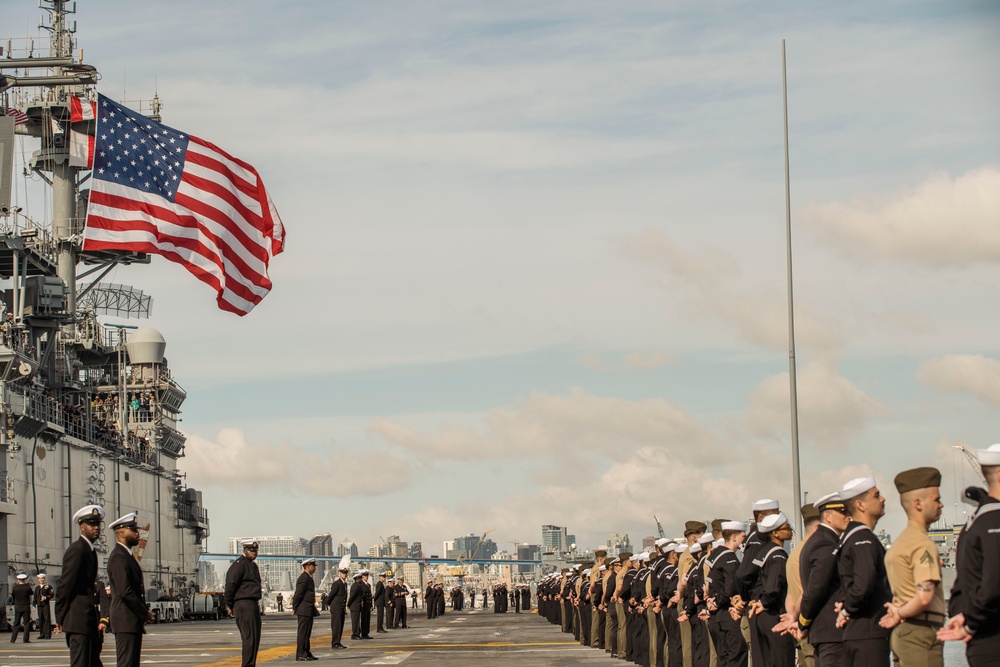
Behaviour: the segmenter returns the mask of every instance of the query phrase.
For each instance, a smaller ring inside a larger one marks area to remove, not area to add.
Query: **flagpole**
[[[787,265],[788,314],[789,331],[788,336],[789,356],[790,401],[793,487],[793,495],[795,499],[794,516],[795,523],[800,539],[803,535],[803,526],[799,508],[802,503],[800,472],[796,370],[794,331],[794,315],[792,263],[789,158],[788,122],[787,87],[785,40],[782,38],[782,71],[784,126],[785,205],[786,211],[786,243]]]

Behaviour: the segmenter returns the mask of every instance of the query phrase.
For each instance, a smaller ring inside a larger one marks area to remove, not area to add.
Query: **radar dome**
[[[163,362],[166,343],[162,335],[155,329],[148,327],[138,329],[131,334],[126,345],[129,358],[132,364],[158,364]]]

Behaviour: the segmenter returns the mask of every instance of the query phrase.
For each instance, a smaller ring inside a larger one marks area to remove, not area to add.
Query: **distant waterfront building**
[[[453,540],[449,541],[443,541],[442,546],[442,552],[446,558],[449,552],[453,551],[455,547],[454,541]]]
[[[413,542],[409,545],[408,552],[408,558],[422,558],[422,542]]]
[[[456,538],[451,541],[455,546],[446,554],[448,558],[477,559],[489,559],[496,553],[498,548],[495,542],[488,538],[482,541],[480,536],[473,534]]]
[[[642,547],[643,551],[647,551],[653,548],[655,543],[656,538],[652,536],[645,536],[642,541]]]
[[[540,560],[541,556],[541,547],[538,545],[525,544],[517,546],[516,560]],[[518,574],[534,574],[535,567],[530,565],[518,565],[514,568]]]
[[[404,558],[408,557],[409,549],[407,543],[401,540],[398,535],[390,535],[386,542],[388,549],[388,555],[397,558]]]
[[[612,534],[609,538],[607,544],[609,555],[614,556],[623,551],[631,551],[631,545],[627,534]]]
[[[541,545],[544,551],[550,553],[561,553],[568,551],[567,528],[554,525],[542,525],[542,536]]]
[[[388,546],[383,544],[377,544],[368,548],[367,555],[370,558],[378,558],[385,557],[390,555],[390,550]]]
[[[268,555],[305,556],[307,544],[305,539],[292,536],[259,536],[251,538],[243,537],[230,538],[229,543],[230,553],[238,554],[242,552],[241,542],[245,539],[255,539],[259,546],[259,555],[264,556]],[[268,560],[264,559],[258,563],[262,578],[270,590],[290,590],[294,588],[294,583],[301,571],[301,566],[297,560]]]
[[[333,540],[330,533],[316,535],[308,541],[306,548],[306,555],[311,556],[331,557],[334,555]],[[328,561],[321,560],[317,562],[317,569],[313,577],[317,583],[322,582],[327,572],[332,569],[334,564]]]
[[[351,539],[346,539],[338,546],[336,555],[341,556],[350,555],[352,559],[356,559],[359,555],[359,550],[356,544]]]

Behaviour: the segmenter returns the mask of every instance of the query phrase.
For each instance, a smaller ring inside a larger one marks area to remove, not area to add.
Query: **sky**
[[[117,100],[162,99],[164,123],[215,143],[257,167],[285,224],[287,250],[271,262],[272,293],[246,318],[216,309],[213,291],[167,260],[116,270],[107,280],[135,285],[155,297],[149,325],[164,333],[171,370],[188,392],[181,427],[189,438],[181,468],[204,495],[212,523],[209,550],[223,551],[230,536],[328,533],[366,547],[391,534],[437,553],[443,540],[486,531],[501,547],[541,541],[541,524],[565,525],[585,549],[623,531],[636,543],[655,532],[654,513],[673,536],[687,519],[747,518],[753,500],[773,496],[792,509],[781,48],[786,39],[796,342],[802,488],[812,499],[873,473],[889,503],[880,527],[897,534],[905,523],[892,480],[900,470],[927,464],[941,468],[946,520],[963,519],[956,492],[975,476],[952,445],[983,447],[1000,440],[1000,352],[997,284],[1000,280],[1000,7],[991,2],[909,1],[816,3],[738,2],[294,2],[177,0],[169,5],[104,0],[78,4],[78,46],[103,75],[99,91]],[[34,34],[39,12],[33,3],[7,2],[0,9],[2,23]]]

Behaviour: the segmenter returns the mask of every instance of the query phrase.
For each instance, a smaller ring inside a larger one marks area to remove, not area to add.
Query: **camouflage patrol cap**
[[[901,472],[897,475],[894,480],[897,491],[901,494],[911,491],[921,489],[940,486],[942,475],[938,469],[931,467],[921,467]]]
[[[698,521],[687,521],[685,524],[685,528],[684,535],[687,536],[691,534],[698,533],[703,533],[707,530],[707,526],[705,523]]]

